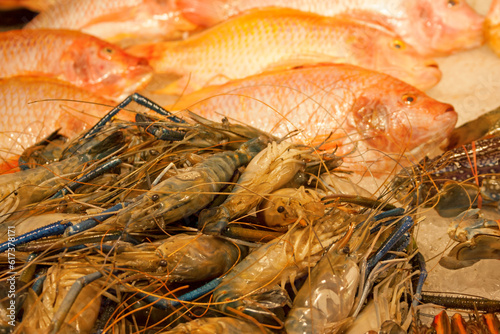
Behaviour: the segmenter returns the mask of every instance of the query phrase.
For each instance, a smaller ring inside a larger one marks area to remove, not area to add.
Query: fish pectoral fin
[[[312,67],[320,65],[335,63],[339,63],[345,61],[343,58],[339,58],[324,54],[316,53],[309,53],[305,54],[301,54],[297,55],[292,58],[282,59],[265,67],[263,72],[279,71],[296,68]]]

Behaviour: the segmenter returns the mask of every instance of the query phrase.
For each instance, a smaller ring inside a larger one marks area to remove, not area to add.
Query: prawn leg
[[[102,175],[108,171],[116,167],[122,163],[122,159],[115,158],[101,166],[89,172],[81,177],[70,183],[64,188],[60,190],[49,199],[54,199],[59,198],[71,191],[75,191],[77,189],[85,183],[90,181]]]
[[[104,275],[100,272],[94,272],[96,273],[89,274],[78,279],[73,284],[52,319],[51,324],[52,329],[51,334],[56,334],[59,330],[71,307],[74,303],[80,292],[85,286],[102,277]]]
[[[21,235],[13,240],[7,241],[0,244],[0,253],[2,253],[9,249],[13,247],[49,236],[59,235],[63,234],[67,228],[73,224],[69,222],[64,223],[61,221],[56,222]]]
[[[180,132],[176,131],[170,130],[157,124],[156,124],[154,120],[144,115],[138,114],[135,116],[136,124],[144,128],[146,131],[160,140],[175,141],[180,141],[184,139],[185,133]]]
[[[175,297],[175,300],[166,299],[164,298],[151,295],[147,295],[143,293],[138,293],[137,296],[145,299],[143,300],[151,304],[156,308],[164,310],[180,306],[182,302],[187,302],[192,301],[214,290],[219,285],[222,280],[222,277],[219,277],[212,280],[198,288],[195,289],[178,297]]]
[[[377,221],[385,219],[392,217],[397,217],[402,215],[406,212],[404,208],[395,208],[378,214],[373,217],[373,221]],[[370,230],[370,233],[374,233],[378,231],[379,228],[380,230],[381,225],[388,225],[395,221],[393,220],[388,220],[374,227]],[[364,221],[362,222],[356,226],[356,230],[362,227],[368,221]]]
[[[106,124],[110,122],[112,118],[133,101],[161,115],[168,117],[172,121],[178,123],[185,123],[185,121],[175,116],[154,102],[143,96],[137,93],[134,93],[126,98],[109,112],[82,137],[85,139],[90,138],[102,129]]]
[[[390,211],[398,208],[389,203],[384,203],[378,200],[365,197],[357,195],[341,194],[333,194],[326,196],[321,200],[331,200],[342,203],[350,203],[355,204],[369,208],[378,208],[383,211]]]
[[[401,221],[397,223],[395,229],[391,234],[385,241],[376,254],[371,257],[367,262],[367,274],[371,271],[380,260],[386,255],[388,251],[392,250],[402,237],[413,227],[414,223],[413,219],[409,216],[405,216]]]
[[[104,221],[116,213],[127,205],[127,203],[120,203],[104,211],[100,214],[94,217],[74,225],[70,222],[65,222],[59,221],[23,234],[13,240],[0,243],[0,253],[5,252],[10,247],[14,247],[46,237],[65,234],[66,236],[70,236],[88,229],[97,225],[100,221]]]
[[[128,203],[120,203],[104,211],[100,214],[94,217],[74,225],[71,225],[65,232],[65,236],[71,236],[76,234],[87,230],[95,226],[99,223],[109,218],[128,205]]]
[[[421,303],[422,298],[422,294],[423,286],[427,277],[428,273],[426,268],[426,264],[425,259],[422,254],[419,252],[415,255],[415,258],[414,258],[416,262],[420,272],[417,284],[413,298],[412,306],[415,307],[417,306],[420,301]]]

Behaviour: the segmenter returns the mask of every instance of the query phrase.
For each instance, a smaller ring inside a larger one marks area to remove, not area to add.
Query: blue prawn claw
[[[500,236],[489,235],[479,234],[481,235],[476,235],[469,241],[460,243],[453,248],[448,255],[442,258],[439,262],[440,265],[448,269],[453,269],[451,270],[459,269],[470,266],[483,259],[495,259],[500,260]]]
[[[456,217],[451,223],[448,229],[448,234],[451,239],[460,242],[465,242],[472,239],[475,235],[485,234],[500,237],[500,231],[497,222],[483,217],[479,209],[473,209],[464,212]]]
[[[470,266],[482,259],[500,259],[500,230],[497,221],[487,219],[483,217],[479,209],[475,209],[466,211],[455,218],[451,223],[448,232],[450,238],[459,242],[449,253],[449,254],[441,259],[439,263],[444,267],[450,269],[457,269]]]

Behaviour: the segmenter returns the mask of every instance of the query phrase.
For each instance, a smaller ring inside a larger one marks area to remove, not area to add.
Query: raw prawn
[[[139,197],[125,210],[119,213],[116,219],[119,224],[125,226],[127,230],[145,230],[155,227],[154,219],[160,219],[162,228],[167,224],[191,215],[210,203],[218,192],[230,179],[236,169],[240,166],[246,164],[265,147],[266,143],[257,138],[242,145],[238,150],[219,153],[196,165],[184,172],[169,178],[157,184],[144,194]]]
[[[339,234],[345,229],[345,223],[352,217],[340,211],[334,212],[320,218],[304,227],[296,224],[282,237],[277,238],[256,249],[228,273],[214,292],[214,297],[220,310],[225,311],[232,309],[251,312],[262,308],[259,303],[258,297],[252,304],[252,299],[274,288],[275,284],[283,285],[290,280],[292,282],[308,268],[312,266],[319,260],[320,254],[323,250],[339,238]]]
[[[123,143],[123,137],[120,132],[116,132],[109,136],[104,135],[105,140],[100,136],[82,145],[80,148],[85,151],[83,148],[87,149],[86,153],[76,154],[58,162],[56,162],[33,169],[26,170],[11,174],[0,175],[0,221],[4,221],[7,218],[17,209],[19,209],[29,204],[38,202],[52,195],[59,190],[59,187],[69,182],[83,170],[84,164],[106,157],[111,154],[119,148],[119,143]]]
[[[225,229],[230,220],[234,219],[249,211],[260,203],[266,195],[281,187],[291,180],[299,170],[304,169],[306,165],[306,161],[313,161],[320,162],[318,154],[315,154],[312,149],[305,147],[298,147],[289,142],[284,142],[278,143],[274,142],[252,159],[239,179],[234,189],[224,203],[217,207],[203,211],[200,215],[198,225],[200,229],[206,233],[219,233]],[[339,159],[334,159],[335,163]]]

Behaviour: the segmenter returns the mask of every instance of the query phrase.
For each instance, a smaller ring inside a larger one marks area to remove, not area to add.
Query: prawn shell
[[[157,252],[159,256],[167,261],[167,266],[163,269],[169,276],[169,281],[198,282],[212,279],[223,275],[231,269],[239,259],[244,257],[247,252],[246,247],[240,246],[220,238],[214,236],[178,234],[169,238],[158,247]]]
[[[69,267],[62,269],[52,266],[47,273],[47,277],[43,285],[43,291],[40,299],[34,292],[30,291],[24,308],[25,312],[23,319],[22,325],[26,333],[42,333],[49,332],[50,325],[55,313],[59,308],[65,297],[76,280],[81,277],[96,271],[93,267]],[[84,286],[77,300],[70,309],[67,315],[59,333],[90,333],[99,313],[101,301],[101,297],[100,292],[102,288],[101,284],[97,281]],[[70,324],[69,320],[75,318]]]
[[[283,188],[275,191],[258,207],[257,216],[262,223],[270,227],[285,226],[296,222],[300,215],[299,209],[303,209],[307,213],[309,218],[314,219],[313,217],[319,218],[323,215],[325,207],[318,199],[314,197],[311,190],[302,187],[298,189],[290,188]]]
[[[342,256],[334,256],[329,252],[314,268],[311,272],[309,277],[300,290],[294,300],[293,306],[285,323],[286,332],[290,334],[309,332],[307,333],[321,333],[336,323],[347,319],[354,304],[354,300],[360,278],[360,273],[358,265],[352,260]]]

